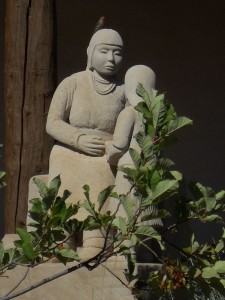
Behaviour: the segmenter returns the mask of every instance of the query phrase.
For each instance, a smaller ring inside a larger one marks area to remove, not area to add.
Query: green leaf
[[[94,209],[94,204],[90,203],[86,198],[83,203],[80,205],[83,207],[93,216],[95,217],[96,215],[96,213]]]
[[[113,185],[111,185],[109,186],[99,193],[98,200],[97,200],[99,204],[99,212],[100,212],[104,204],[110,195],[112,191],[115,186]]]
[[[16,228],[16,231],[17,233],[20,237],[23,243],[31,243],[31,242],[33,238],[31,234],[25,230],[21,228]]]
[[[68,219],[77,214],[78,210],[79,210],[79,206],[77,205],[72,205],[72,204],[68,206],[67,209],[65,216],[63,218],[63,222],[67,221]]]
[[[153,144],[152,139],[149,135],[145,137],[144,136],[142,143],[141,142],[141,147],[145,156],[146,157],[150,157],[153,153]]]
[[[153,203],[153,199],[151,195],[150,195],[147,197],[142,199],[141,202],[141,210],[143,210],[152,205]]]
[[[145,136],[145,132],[141,131],[139,132],[138,133],[134,135],[134,137],[139,145],[140,147]]]
[[[88,216],[88,218],[83,222],[82,229],[85,230],[91,230],[100,229],[101,227],[101,223],[96,221],[96,219],[92,216]]]
[[[119,170],[126,174],[127,175],[126,178],[127,178],[133,182],[136,180],[136,175],[137,177],[138,170],[133,169],[125,167],[119,166],[118,169]]]
[[[2,241],[0,241],[0,269],[2,266],[4,255],[4,245]]]
[[[128,271],[126,268],[124,274],[126,278],[129,283],[135,279],[137,279],[137,275],[133,275],[135,268],[135,263],[132,257],[131,253],[127,254],[129,255],[124,254],[127,261],[127,263]]]
[[[218,254],[221,250],[225,249],[224,248],[224,241],[222,240],[220,241],[219,242],[216,247],[215,250]]]
[[[61,185],[61,182],[60,175],[56,176],[51,182],[49,188],[52,189],[59,189]]]
[[[216,272],[221,274],[225,274],[225,261],[217,261],[213,267],[213,270],[217,271]]]
[[[153,227],[149,226],[140,226],[136,229],[135,234],[137,235],[141,235],[142,237],[142,235],[154,238],[158,240],[161,240],[161,236],[160,235]]]
[[[56,201],[58,190],[57,188],[51,188],[53,189],[49,189],[46,193],[42,200],[42,201],[44,205],[46,210],[48,210],[54,203]]]
[[[62,216],[60,215],[56,215],[53,217],[51,217],[47,224],[47,227],[52,229],[57,227],[61,224],[62,220]]]
[[[83,187],[84,193],[85,196],[88,201],[90,201],[90,195],[89,197],[90,187],[88,185],[84,185]]]
[[[220,282],[223,286],[225,289],[225,279],[221,279]]]
[[[112,225],[116,227],[120,230],[122,234],[125,234],[127,231],[127,225],[125,219],[120,216],[118,217],[117,217],[113,220]]]
[[[0,171],[0,188],[4,187],[6,184],[4,180],[6,173],[2,171]]]
[[[152,196],[154,205],[155,204],[156,204],[172,196],[176,193],[178,192],[179,185],[177,180],[162,180],[162,181],[158,183],[158,184],[153,191]]]
[[[41,223],[44,217],[47,213],[47,210],[43,202],[39,198],[35,198],[31,200],[30,201],[30,202],[32,205],[29,211],[28,210],[28,215],[29,215],[31,219],[39,223]]]
[[[13,242],[15,246],[15,247],[20,248],[22,248],[23,244],[23,241],[21,240],[15,240],[17,241],[13,241]]]
[[[170,171],[170,173],[177,181],[181,181],[183,178],[183,177],[182,173],[181,173],[177,171]]]
[[[215,197],[215,193],[214,192],[211,188],[203,186],[202,184],[194,182],[190,182],[189,185],[189,187],[193,195],[196,199],[205,198],[213,198]],[[213,201],[213,205],[215,202],[216,201]],[[205,199],[204,200],[205,202]]]
[[[142,97],[148,107],[149,111],[151,111],[151,101],[149,96],[143,85],[139,83],[137,87],[136,92],[138,96]]]
[[[161,209],[162,210],[157,210],[153,211],[149,214],[145,215],[141,218],[141,221],[153,220],[155,219],[162,218],[160,219],[165,218],[171,216],[169,212],[167,210]]]
[[[151,189],[154,189],[158,184],[161,180],[162,178],[161,171],[156,169],[151,173],[150,185]]]
[[[222,228],[222,237],[224,240],[225,236],[225,228]]]
[[[32,261],[34,261],[36,257],[34,253],[33,248],[31,242],[24,242],[22,246],[23,251],[26,257]]]
[[[60,198],[54,202],[54,205],[52,205],[51,210],[51,216],[53,217],[57,215],[61,215],[62,219],[64,218],[66,214],[68,209],[67,208],[65,202],[62,198],[58,197],[56,198]]]
[[[45,197],[46,193],[47,195],[48,189],[48,188],[43,181],[37,178],[33,178],[33,180],[35,184],[38,188],[39,189],[39,193],[41,197]]]
[[[196,239],[195,234],[193,233],[191,238],[192,252],[194,252],[198,250],[200,246],[197,240]]]
[[[140,102],[135,106],[135,110],[136,110],[143,114],[144,118],[148,120],[151,120],[152,119],[152,115],[151,110],[150,112],[145,102]]]
[[[62,198],[65,202],[66,200],[67,199],[68,199],[71,194],[71,192],[67,190],[65,190],[64,189]]]
[[[163,122],[163,125],[166,125],[167,124],[172,120],[176,119],[177,117],[175,110],[172,104],[171,104],[167,102],[166,105],[167,109],[167,113],[165,118]]]
[[[163,102],[164,98],[164,95],[160,95],[153,100],[152,105],[153,123],[154,128],[157,129],[161,127],[163,123],[164,119],[166,115],[166,108]]]
[[[131,157],[134,163],[136,169],[138,169],[140,167],[141,163],[141,157],[139,153],[134,149],[130,148],[129,151]]]
[[[132,234],[131,237],[131,241],[134,246],[138,245],[140,241],[140,239],[134,234]]]
[[[173,120],[172,120],[167,124],[163,130],[164,135],[170,135],[175,132],[182,128],[193,124],[193,121],[190,119],[186,117],[178,117],[177,119]]]
[[[225,199],[225,191],[223,190],[219,192],[215,195],[217,201],[219,201]]]
[[[216,204],[216,198],[212,197],[205,197],[206,208],[207,212],[210,212],[215,208]]]
[[[8,249],[5,251],[8,255],[8,262],[6,263],[10,264],[12,261],[14,257],[14,255],[16,251],[16,249],[15,248],[11,248],[9,249]]]
[[[130,197],[123,195],[121,195],[120,200],[127,215],[130,221],[133,217],[134,218],[136,212],[135,208],[136,208],[135,200],[130,198]]]
[[[223,218],[218,215],[214,214],[213,215],[209,215],[205,217],[200,218],[201,221],[214,222],[219,223],[223,223]]]
[[[202,277],[206,279],[213,278],[213,277],[217,277],[219,276],[217,272],[212,268],[210,267],[205,267],[207,268],[203,268],[202,271]]]
[[[172,166],[174,166],[174,162],[171,160],[167,158],[162,158],[158,159],[156,164],[158,168],[159,167],[163,169],[167,169],[171,167]],[[176,171],[172,171],[170,172],[174,172]]]
[[[61,249],[59,252],[59,254],[63,257],[75,260],[75,261],[79,261],[80,259],[77,253],[72,249]]]

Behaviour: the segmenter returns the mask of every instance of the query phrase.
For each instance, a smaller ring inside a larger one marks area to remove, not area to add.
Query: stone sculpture
[[[117,118],[125,105],[124,88],[122,83],[116,76],[123,59],[123,42],[120,36],[116,31],[109,29],[101,29],[94,34],[91,39],[87,51],[88,61],[86,70],[72,75],[61,82],[53,97],[48,116],[46,130],[57,142],[50,153],[49,174],[49,182],[56,176],[60,174],[62,183],[61,190],[69,189],[72,193],[67,202],[76,203],[84,198],[82,186],[87,183],[90,187],[90,197],[92,201],[96,201],[99,192],[108,186],[114,183],[115,177],[114,169],[106,159],[105,152],[105,142],[112,140]],[[99,252],[103,245],[104,240],[101,234],[97,229],[89,232],[85,231],[83,237],[83,249],[79,256],[84,257],[93,256]],[[83,219],[87,216],[87,212],[81,209],[78,218]]]
[[[131,168],[135,168],[134,163],[130,155],[128,148],[132,148],[140,153],[140,147],[136,141],[135,136],[138,132],[143,131],[143,124],[142,115],[135,109],[135,105],[144,100],[136,94],[136,89],[139,83],[141,83],[152,98],[153,96],[153,90],[155,86],[155,74],[149,67],[142,65],[137,65],[130,68],[125,75],[125,95],[129,105],[122,110],[118,117],[115,129],[113,136],[113,140],[107,143],[106,154],[107,158],[110,163],[116,163],[118,160],[118,166]],[[118,169],[114,184],[115,186],[114,191],[120,194],[129,194],[135,202],[137,209],[138,207],[138,199],[135,199],[134,192],[131,188],[132,186],[130,182],[124,177],[124,173]],[[159,218],[154,220],[142,222],[143,225],[158,226],[162,226],[162,222]],[[110,199],[109,207],[110,211],[115,212],[118,208],[118,201],[114,198]],[[126,218],[126,214],[121,205],[117,214]],[[145,214],[155,210],[155,208],[151,207],[140,215],[140,219]],[[126,243],[132,250],[132,245],[131,241],[126,241]],[[135,252],[133,248],[133,255],[135,260]],[[117,157],[121,157],[119,162]],[[122,157],[120,154],[125,152]]]
[[[142,115],[135,109],[135,105],[144,100],[136,94],[136,89],[139,83],[141,83],[152,98],[153,96],[153,90],[155,86],[155,75],[151,68],[144,65],[137,65],[130,68],[125,75],[125,95],[128,102],[128,106],[122,110],[118,117],[112,141],[108,143],[106,153],[109,163],[116,161],[118,157],[121,157],[118,162],[118,166],[133,168],[135,168],[134,163],[127,148],[132,148],[140,153],[140,148],[135,138],[135,136],[138,132],[143,131],[143,124]],[[115,191],[119,194],[127,194],[131,188],[130,182],[124,177],[124,173],[118,170],[114,184],[115,186]],[[150,221],[149,225],[161,226],[162,224],[160,219]],[[117,203],[111,199],[110,204],[110,210],[115,211]],[[122,157],[120,154],[125,152]]]

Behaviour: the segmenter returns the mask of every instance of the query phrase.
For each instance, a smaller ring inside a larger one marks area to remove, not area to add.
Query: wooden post
[[[53,5],[52,0],[7,0],[6,5],[5,55],[5,117],[6,123],[5,128],[5,161],[7,176],[7,185],[5,203],[5,229],[6,233],[10,233],[14,232],[16,227],[25,225],[27,210],[28,198],[28,183],[31,176],[48,172],[48,162],[50,150],[52,146],[52,140],[46,135],[45,130],[46,118],[52,94],[54,89],[53,58]]]

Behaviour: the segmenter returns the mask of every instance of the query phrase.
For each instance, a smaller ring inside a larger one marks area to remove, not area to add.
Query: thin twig
[[[166,238],[162,237],[162,240],[167,243],[167,244],[171,246],[177,250],[187,259],[191,257],[192,257],[194,256],[186,252],[182,249],[173,243],[167,240]]]
[[[163,265],[164,263],[164,261],[158,256],[156,252],[144,243],[144,241],[143,241],[139,244],[141,244],[153,254]]]
[[[20,286],[20,284],[24,281],[27,276],[29,272],[29,267],[28,267],[23,277],[22,278],[15,287],[14,287],[4,296],[7,296],[11,294],[16,288]]]
[[[24,294],[41,286],[56,279],[73,272],[83,267],[85,267],[89,270],[91,270],[92,269],[90,265],[89,264],[96,260],[98,258],[99,254],[98,254],[86,261],[78,264],[63,271],[48,277],[49,278],[44,278],[44,279],[22,290],[7,296],[7,295],[4,296],[0,298],[0,300],[7,300],[12,299]]]
[[[111,274],[120,281],[122,285],[123,285],[127,288],[129,288],[129,286],[122,281],[118,276],[107,267],[105,265],[101,264],[102,267],[104,268]]]

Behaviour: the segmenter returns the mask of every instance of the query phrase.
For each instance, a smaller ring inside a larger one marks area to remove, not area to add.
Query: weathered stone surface
[[[68,300],[72,299],[77,300],[131,300],[135,299],[132,295],[130,288],[126,287],[127,282],[124,275],[124,271],[127,267],[126,260],[122,257],[111,257],[107,262],[93,270],[90,271],[83,267],[74,272],[68,274],[41,286],[23,295],[17,297],[16,299],[21,300],[33,299],[62,300],[60,299]],[[58,273],[74,265],[74,263],[68,263],[66,267],[61,263],[46,263],[30,269],[26,277],[14,291],[19,291],[32,285],[50,276]],[[6,294],[14,288],[21,280],[25,276],[27,269],[26,267],[17,266],[15,269],[7,271],[4,275],[4,277],[0,277],[0,297]],[[156,264],[136,264],[136,268],[140,279],[146,279],[151,272],[160,269],[162,265]],[[6,234],[3,240],[6,249],[13,246],[13,241],[19,237],[15,234]],[[124,285],[115,277],[117,276],[126,285]]]
[[[63,299],[88,300],[92,299],[95,300],[115,300],[120,299],[129,300],[134,299],[129,288],[125,287],[112,273],[113,273],[118,277],[126,284],[126,280],[123,273],[126,266],[126,261],[122,258],[117,259],[112,258],[110,261],[99,267],[91,271],[88,270],[84,267],[74,272],[61,277],[27,293],[16,298],[19,300],[28,299],[38,299],[59,300]],[[30,269],[26,277],[18,287],[14,291],[18,291],[31,286],[35,283],[47,278],[52,275],[60,272],[74,265],[74,263],[68,263],[66,267],[60,263],[46,263]],[[4,275],[4,277],[0,277],[0,296],[3,296],[13,289],[21,280],[25,275],[27,271],[26,267],[17,266],[15,269],[7,271]],[[13,246],[13,241],[19,237],[15,234],[5,235],[3,241],[6,249]],[[111,272],[106,269],[107,267]]]

